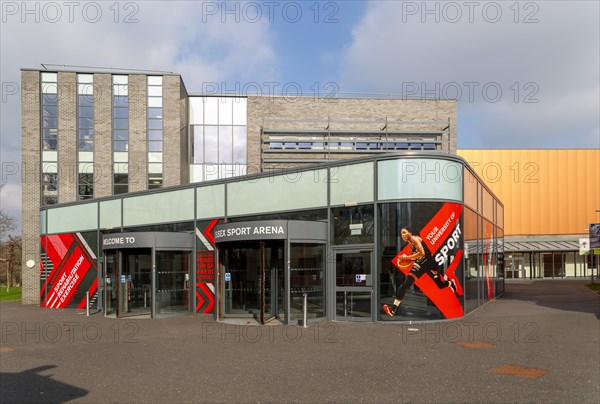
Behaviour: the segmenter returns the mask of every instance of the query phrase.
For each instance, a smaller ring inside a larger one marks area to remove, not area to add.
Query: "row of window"
[[[147,100],[148,110],[147,117],[147,129],[153,133],[147,135],[148,156],[148,189],[162,188],[163,184],[163,167],[162,163],[163,141],[163,94],[162,77],[156,76],[147,76]]]
[[[42,202],[45,206],[58,203],[58,187],[57,174],[46,171],[51,171],[53,166],[56,166],[58,143],[58,102],[57,73],[42,73],[41,78],[41,124],[42,166],[44,171],[42,179]]]
[[[56,172],[58,144],[58,92],[57,73],[42,72],[41,77],[41,137],[43,174],[42,183],[42,204],[47,205],[56,204],[58,200],[58,176]],[[94,161],[94,107],[93,74],[77,74],[77,102],[76,111],[77,149],[79,164],[77,180],[77,199],[85,199],[92,198],[94,193],[94,180],[93,164],[81,164]],[[112,145],[114,166],[113,167],[113,194],[125,193],[129,191],[128,157],[129,141],[129,90],[128,75],[113,75],[112,80]],[[155,161],[148,166],[148,188],[162,187],[163,114],[162,95],[162,76],[148,76],[148,100],[147,117],[149,161]],[[160,162],[156,163],[158,153]]]
[[[399,142],[386,140],[376,141],[363,139],[359,140],[331,141],[287,141],[283,142],[279,140],[267,140],[266,142],[268,151],[283,151],[287,152],[303,150],[320,152],[327,151],[344,151],[348,150],[367,151],[414,150],[437,150],[437,142],[430,140],[413,141],[409,142],[405,140]]]
[[[93,198],[94,192],[94,170],[93,166],[94,156],[94,105],[93,78],[93,74],[78,74],[77,79],[78,83],[77,112],[78,153],[79,167],[78,166],[77,198],[80,200]]]

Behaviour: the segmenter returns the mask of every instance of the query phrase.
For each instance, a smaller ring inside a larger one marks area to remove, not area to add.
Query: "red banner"
[[[439,288],[431,276],[423,275],[414,283],[433,303],[447,319],[462,317],[465,313],[458,297],[464,294],[461,284],[455,273],[461,262],[463,251],[460,247],[462,243],[462,233],[459,220],[462,213],[463,205],[454,203],[445,203],[435,215],[423,228],[419,233],[424,245],[431,253],[435,261],[441,269],[447,263],[445,274],[449,281],[454,280],[457,291],[456,295],[450,287]],[[402,255],[412,255],[411,244],[407,244],[391,262],[406,276],[411,272],[414,262],[409,265],[398,265],[398,258]]]

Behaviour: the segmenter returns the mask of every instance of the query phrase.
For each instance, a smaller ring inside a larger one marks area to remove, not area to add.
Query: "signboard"
[[[600,249],[600,223],[595,223],[597,224],[590,224],[589,227],[589,245],[590,249]]]
[[[225,273],[225,281],[231,281],[231,273]]]
[[[288,222],[284,220],[267,220],[269,221],[246,222],[223,224],[216,226],[214,232],[214,239],[216,243],[232,241],[253,240],[278,239],[287,239],[288,235]]]
[[[205,251],[199,250],[196,254],[196,282],[201,282],[210,283],[214,282],[215,274],[215,256],[214,251]]]
[[[579,241],[579,254],[582,255],[586,255],[590,253],[590,242],[589,238],[580,238]]]
[[[103,250],[111,249],[134,248],[146,247],[149,248],[153,247],[155,242],[153,234],[141,232],[139,233],[119,233],[103,235],[102,246]]]

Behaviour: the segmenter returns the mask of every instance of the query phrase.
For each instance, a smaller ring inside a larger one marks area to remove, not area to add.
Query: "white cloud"
[[[202,3],[190,1],[172,2],[119,2],[117,24],[115,2],[51,2],[60,7],[61,16],[42,2],[2,2],[0,70],[2,85],[2,103],[0,136],[3,183],[7,183],[2,196],[2,203],[20,216],[20,174],[6,176],[6,164],[20,163],[21,149],[20,93],[13,94],[13,88],[20,86],[20,68],[41,68],[40,63],[56,63],[69,65],[168,71],[181,74],[188,92],[202,92],[204,83],[218,83],[220,88],[227,89],[236,88],[228,83],[235,82],[262,82],[277,80],[279,76],[279,63],[274,49],[274,35],[266,18],[255,23],[229,18],[223,23],[220,14],[210,15],[203,13]],[[88,22],[96,18],[95,5],[100,5],[101,12],[95,23]],[[76,3],[71,16],[67,5]],[[127,16],[131,23],[124,23]]]
[[[372,2],[361,22],[354,29],[352,42],[345,53],[341,83],[345,91],[371,91],[420,95],[454,96],[458,87],[462,92],[458,110],[459,147],[600,147],[600,136],[598,130],[600,84],[599,79],[599,6],[597,2],[476,2],[471,17],[465,2],[453,2],[463,14],[456,23],[451,23],[457,15],[452,8],[444,9],[450,2]],[[500,6],[502,14],[497,23],[488,22],[496,17],[492,3]],[[437,5],[439,13],[425,13],[424,8],[434,10]],[[496,97],[496,88],[502,90],[502,96]],[[525,19],[538,21],[524,24]],[[517,17],[515,4],[520,5]]]

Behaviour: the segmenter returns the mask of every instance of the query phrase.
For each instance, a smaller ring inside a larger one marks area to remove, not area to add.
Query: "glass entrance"
[[[221,274],[221,288],[223,299],[223,317],[254,317],[263,324],[277,317],[284,317],[284,281],[283,277],[284,245],[283,241],[253,241],[251,242],[240,242],[224,243],[219,246],[219,251]]]
[[[189,311],[189,289],[190,281],[189,277],[190,259],[190,253],[183,251],[156,251],[156,263],[157,283],[156,298],[157,302],[156,306],[157,314],[173,314]]]
[[[290,320],[300,320],[303,316],[303,294],[307,293],[307,321],[318,318],[324,318],[326,314],[325,307],[325,245],[314,243],[291,243],[290,249]]]
[[[152,302],[155,301],[155,315],[169,315],[189,311],[190,289],[190,251],[156,251],[156,273],[155,288],[153,287],[152,272],[152,248],[137,248],[105,251],[104,298],[105,315],[120,317],[152,315]]]
[[[336,320],[358,320],[363,319],[368,320],[372,319],[372,250],[338,250],[335,255],[336,259]]]
[[[104,269],[105,267],[104,284],[104,303],[105,315],[110,316],[116,315],[117,296],[116,289],[117,285],[116,281],[119,269],[119,256],[117,251],[111,251],[109,252],[105,252],[105,262]]]
[[[121,317],[143,315],[150,315],[151,311],[152,293],[152,281],[151,276],[152,262],[151,249],[125,249],[118,252],[121,257],[121,273],[117,280],[118,309],[117,316]]]

